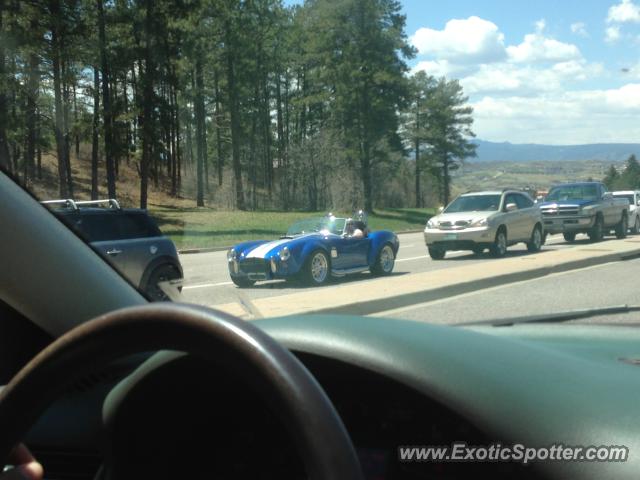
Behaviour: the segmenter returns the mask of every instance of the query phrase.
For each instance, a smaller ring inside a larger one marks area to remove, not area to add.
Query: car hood
[[[538,204],[541,208],[556,206],[574,206],[576,205],[581,207],[597,203],[597,200],[591,200],[574,199],[570,200],[548,201],[542,202]]]
[[[315,238],[323,238],[326,236],[320,233],[311,233],[293,237],[289,237],[253,245],[246,249],[241,254],[241,258],[267,258],[281,250],[282,248],[287,247],[291,250],[298,244],[308,241]]]
[[[474,211],[470,212],[443,213],[434,217],[435,221],[440,222],[450,222],[454,223],[460,221],[468,222],[471,223],[475,221],[490,217],[499,212],[495,211]]]

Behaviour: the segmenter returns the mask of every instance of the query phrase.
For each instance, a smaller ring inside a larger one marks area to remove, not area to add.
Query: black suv
[[[150,300],[169,300],[168,296],[158,284],[169,281],[174,286],[181,283],[183,272],[175,246],[171,240],[162,234],[155,222],[144,209],[122,209],[115,199],[91,201],[76,201],[67,199],[41,202],[51,208],[55,214],[88,242],[124,276],[137,287],[147,294]]]

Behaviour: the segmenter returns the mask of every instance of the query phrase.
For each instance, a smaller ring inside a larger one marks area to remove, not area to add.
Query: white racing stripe
[[[279,240],[270,242],[258,246],[245,255],[245,258],[263,258],[271,250],[290,241],[290,239],[283,239]]]
[[[264,258],[267,253],[273,249],[288,242],[292,241],[292,237],[284,239],[273,241],[258,246],[247,254],[246,254],[244,258]],[[315,235],[318,233],[309,233],[311,234],[302,235],[298,237],[295,237],[296,240],[302,238]]]
[[[188,289],[193,289],[211,287],[227,285],[230,285],[234,283],[230,281],[227,282],[211,283],[194,285],[182,286],[183,290]]]

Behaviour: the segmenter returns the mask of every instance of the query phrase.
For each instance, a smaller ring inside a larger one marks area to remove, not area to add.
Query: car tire
[[[576,235],[575,233],[563,233],[564,240],[571,243],[575,241]]]
[[[496,236],[492,245],[490,248],[491,254],[494,258],[499,258],[504,257],[507,251],[507,234],[504,228],[500,228],[496,234]]]
[[[543,236],[540,225],[536,225],[533,230],[531,236],[530,240],[527,244],[527,250],[532,253],[539,252],[541,249],[543,242],[542,238]]]
[[[144,291],[150,301],[171,301],[167,294],[157,285],[161,282],[180,279],[181,275],[178,269],[173,264],[163,264],[155,268],[151,273],[144,289]]]
[[[325,284],[329,281],[331,274],[331,265],[327,253],[321,250],[315,250],[309,257],[305,265],[302,279],[308,286],[320,286]]]
[[[381,249],[377,256],[376,260],[371,270],[371,274],[378,276],[390,275],[392,273],[395,263],[395,255],[391,244],[386,243]]]
[[[444,258],[446,254],[446,250],[438,247],[428,247],[428,252],[431,259],[436,260],[441,260]]]
[[[624,212],[621,219],[616,225],[615,230],[615,234],[617,239],[622,239],[626,238],[628,229],[628,216]]]
[[[589,230],[588,235],[591,242],[598,242],[602,240],[604,235],[604,227],[603,220],[601,216],[597,216],[595,222],[594,226]]]
[[[231,277],[233,283],[240,288],[248,288],[254,285],[255,281],[245,277]]]
[[[635,235],[639,234],[640,232],[640,218],[639,216],[635,216],[635,219],[634,224],[631,230],[631,233]]]

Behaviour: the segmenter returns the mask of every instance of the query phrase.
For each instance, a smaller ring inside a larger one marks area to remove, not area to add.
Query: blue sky
[[[487,140],[520,143],[571,144],[611,142],[640,142],[640,0],[519,0],[505,1],[461,0],[400,0],[407,18],[406,34],[420,53],[408,62],[412,69],[460,81],[475,111],[474,129],[478,137]]]
[[[475,131],[480,139],[518,143],[571,144],[609,142],[640,142],[640,65],[638,54],[640,47],[640,0],[592,1],[565,0],[559,1],[456,1],[442,2],[406,0],[402,2],[407,18],[407,34],[419,53],[410,63],[414,70],[424,70],[433,75],[459,79],[475,109]]]

